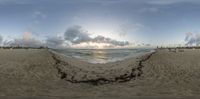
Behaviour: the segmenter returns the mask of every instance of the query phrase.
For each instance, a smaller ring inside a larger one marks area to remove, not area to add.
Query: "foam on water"
[[[91,63],[104,63],[113,62],[126,59],[128,58],[135,57],[149,53],[153,52],[155,50],[151,49],[70,49],[60,50],[56,49],[58,50],[52,50],[55,51],[64,55],[68,57],[72,57],[77,58],[82,60],[87,61]]]

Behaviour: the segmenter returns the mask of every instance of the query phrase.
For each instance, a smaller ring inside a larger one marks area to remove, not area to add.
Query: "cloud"
[[[16,38],[12,40],[8,41],[7,40],[3,42],[3,45],[6,46],[16,46],[31,47],[37,47],[35,48],[43,46],[44,47],[48,46],[50,48],[62,48],[66,46],[65,41],[62,37],[55,36],[47,37],[47,38],[43,40],[43,43],[40,39],[36,39],[36,37],[32,35],[33,34],[29,31],[27,31],[23,33],[22,38]]]
[[[43,20],[41,19],[46,19],[47,17],[47,15],[43,12],[39,10],[37,10],[33,12],[32,11],[33,23],[38,24]]]
[[[9,41],[4,41],[4,46],[17,46],[30,47],[37,47],[44,46],[44,45],[40,40],[33,38],[31,38],[27,40],[25,40],[21,38],[16,38],[16,39]]]
[[[184,2],[195,3],[199,3],[199,0],[59,0],[59,2],[55,2],[55,0],[0,0],[0,4],[15,4],[19,5],[32,4],[56,4],[54,3],[59,4],[74,3],[84,3],[99,4],[107,6],[112,5],[120,4],[121,3],[125,3],[123,2],[128,3],[137,4],[141,3],[146,4],[144,3],[148,4],[161,5],[166,5],[171,4]]]
[[[51,37],[48,37],[45,42],[45,45],[51,48],[63,48],[64,46],[65,40],[63,38],[55,36]]]
[[[3,45],[6,46],[16,46],[31,47],[37,47],[44,46],[44,43],[38,39],[34,38],[34,36],[33,36],[31,31],[25,31],[22,35],[22,37],[20,38],[16,38],[12,40],[8,41],[7,40],[3,42]]]
[[[0,34],[0,44],[2,44],[3,40],[3,38]]]
[[[145,13],[152,12],[152,13],[159,12],[159,8],[157,7],[145,7],[141,8],[140,10],[137,10],[141,13]]]
[[[118,26],[118,28],[115,32],[119,34],[120,37],[124,37],[125,36],[129,33],[135,33],[143,29],[144,27],[144,25],[138,23],[132,24],[134,23],[125,22],[121,24]]]
[[[81,26],[74,26],[69,28],[68,28],[64,35],[65,40],[67,40],[71,42],[73,44],[79,44],[83,42],[87,42],[91,41],[91,37],[90,39],[89,34],[87,31],[82,30]]]
[[[0,0],[0,5],[24,5],[37,4],[47,3],[47,0],[5,0]],[[54,1],[52,0],[48,0],[49,1]]]
[[[159,5],[166,5],[180,3],[200,3],[199,0],[150,0],[146,3],[150,4]]]
[[[143,4],[158,5],[167,5],[179,3],[200,3],[200,1],[198,0],[86,0],[86,2],[93,3],[98,3],[104,5],[111,5],[123,3],[127,3],[131,4],[129,3],[136,4]]]
[[[37,48],[42,46],[44,47],[48,46],[50,48],[63,48],[67,46],[67,44],[65,42],[64,38],[56,36],[47,37],[45,40],[44,38],[42,42],[42,39],[37,39],[36,40],[37,36],[36,37],[34,32],[34,35],[31,30],[28,30],[26,31],[23,33],[22,32],[22,37],[16,38],[13,39],[8,41],[9,40],[5,40],[3,43],[4,46],[10,46],[17,47],[15,46],[30,47],[35,47]],[[0,42],[1,40],[1,35],[0,37]]]
[[[147,47],[151,46],[151,44],[145,43],[138,43],[137,46],[142,47]]]
[[[102,36],[98,36],[94,38],[90,41],[92,42],[99,43],[106,43],[111,44],[117,46],[124,46],[129,45],[129,42],[127,41],[119,41],[109,38],[107,38]]]
[[[196,34],[189,32],[190,33],[186,33],[186,35],[185,39],[186,45],[192,46],[193,45],[199,46],[200,44],[200,34]]]
[[[185,41],[188,41],[193,35],[193,33],[189,32],[187,33],[186,34]]]
[[[36,48],[41,47],[41,46],[46,47],[46,46],[50,48],[54,48],[57,49],[66,47],[65,40],[63,38],[55,36],[51,37],[47,37],[47,39],[43,42],[40,40],[33,37],[27,38],[29,39],[25,38],[27,39],[23,38],[16,38],[12,40],[8,41],[4,41],[3,44],[5,46],[11,46],[15,47],[17,46],[28,47],[32,47]]]
[[[93,38],[89,36],[91,35],[87,32],[88,31],[83,30],[81,26],[74,26],[69,28],[68,28],[64,35],[65,40],[69,41],[73,44],[77,44],[89,42],[98,43],[105,43],[110,44],[116,46],[124,46],[129,45],[129,42],[127,41],[120,41],[116,40],[106,37],[99,35]]]
[[[98,3],[105,6],[113,5],[119,3],[123,2],[120,0],[87,0],[91,2],[92,1],[94,3]]]
[[[100,47],[108,47],[106,48],[115,47],[121,47],[131,44],[127,41],[120,41],[106,37],[99,35],[98,35],[95,37],[91,37],[91,34],[87,31],[83,30],[81,26],[74,26],[69,28],[68,28],[64,34],[62,38],[62,36],[54,36],[48,37],[42,41],[40,40],[42,39],[36,39],[36,38],[33,33],[33,35],[32,36],[32,32],[28,31],[24,32],[21,38],[17,38],[7,41],[9,40],[5,40],[3,43],[4,46],[15,46],[32,47],[36,47],[47,46],[51,48],[57,48],[55,49],[71,47],[75,46],[79,46],[79,45],[83,47],[87,48],[87,46]],[[0,37],[0,39],[0,44],[2,41]]]
[[[145,44],[145,46],[151,46],[151,44]]]
[[[33,16],[35,18],[46,18],[46,14],[44,12],[40,11],[34,11]]]

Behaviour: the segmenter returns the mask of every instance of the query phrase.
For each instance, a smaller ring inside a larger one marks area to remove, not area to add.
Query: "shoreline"
[[[51,97],[55,96],[72,97],[110,97],[108,98],[117,97],[132,97],[136,96],[140,97],[147,96],[147,98],[150,96],[160,96],[165,97],[170,96],[174,97],[181,96],[199,96],[200,92],[200,80],[198,79],[200,76],[200,49],[185,49],[182,51],[171,51],[167,49],[159,49],[154,53],[137,58],[133,58],[113,63],[101,64],[92,64],[73,58],[66,58],[62,56],[56,54],[52,57],[53,54],[46,49],[16,49],[10,50],[8,49],[4,50],[4,49],[0,51],[0,75],[0,96],[47,96]]]
[[[113,57],[109,56],[105,58],[107,59],[102,58],[101,60],[101,58],[93,57],[93,55],[95,52],[93,54],[93,49],[83,49],[86,50],[91,50],[91,53],[86,54],[89,56],[85,57],[81,56],[77,55],[78,56],[74,55],[74,56],[71,54],[63,54],[66,53],[70,53],[70,52],[74,53],[76,53],[72,51],[73,49],[69,49],[71,50],[69,52],[67,51],[68,52],[63,52],[65,50],[60,50],[62,52],[58,52],[60,51],[58,50],[53,49],[49,49],[50,52],[63,56],[67,57],[68,58],[75,59],[86,62],[94,64],[101,64],[114,63],[118,61],[123,61],[129,59],[137,58],[145,55],[150,54],[156,51],[154,50],[156,49],[141,49],[144,50],[148,50],[150,51],[138,52],[134,53],[136,54],[129,53],[131,54],[123,57]],[[110,49],[98,49],[96,50],[101,50],[106,53],[106,51],[107,50],[111,50]],[[117,50],[123,50],[121,49],[114,49]],[[132,49],[135,50],[139,50],[137,49]],[[75,49],[75,50],[79,50],[77,49]],[[102,50],[106,50],[105,51],[104,51]],[[81,50],[83,50],[82,48]],[[128,50],[130,50],[129,48]],[[109,55],[109,52],[108,53]],[[88,55],[89,54],[91,55]]]
[[[64,61],[61,60],[65,59],[70,57],[62,56],[58,53],[53,51],[49,51],[52,55],[53,58],[56,62],[56,66],[55,66],[57,69],[59,74],[61,75],[60,78],[70,82],[73,83],[88,83],[94,85],[99,85],[113,83],[117,82],[121,83],[122,82],[126,82],[141,76],[143,72],[142,71],[143,66],[142,63],[150,58],[156,51],[142,55],[141,55],[137,57],[130,58],[118,61],[109,63],[99,64],[97,65],[106,66],[107,64],[111,64],[116,65],[121,68],[126,68],[124,67],[120,67],[119,64],[121,62],[126,62],[128,60],[136,60],[138,61],[134,64],[128,64],[131,65],[137,65],[130,68],[130,72],[129,73],[125,72],[120,75],[115,76],[108,78],[107,79],[107,75],[102,76],[98,74],[95,74],[98,76],[93,78],[87,79],[74,79],[76,75],[72,75],[69,77],[67,77],[69,72],[63,71],[62,66],[65,67],[69,66],[70,64],[68,62]],[[79,65],[83,64],[87,64],[94,65],[91,67],[95,68],[97,64],[89,63],[90,62],[80,61],[83,62]],[[78,66],[77,68],[79,69],[82,68]],[[91,71],[87,71],[90,72],[94,72],[92,69]],[[78,71],[81,72],[82,69]],[[75,59],[77,58],[73,58],[71,59]],[[108,66],[107,66],[108,68],[110,67]],[[87,74],[84,75],[87,76]],[[121,65],[123,65],[122,63]],[[76,68],[75,66],[74,68]]]

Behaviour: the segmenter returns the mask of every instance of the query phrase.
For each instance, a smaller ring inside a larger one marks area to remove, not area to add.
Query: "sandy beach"
[[[200,79],[199,81],[200,73],[200,60],[199,62],[200,54],[200,50],[196,49],[184,49],[184,51],[171,52],[166,49],[162,49],[156,50],[156,52],[135,58],[131,58],[121,61],[111,63],[101,64],[94,64],[86,62],[73,58],[68,58],[50,51],[47,49],[0,49],[0,96],[31,96],[64,97],[105,97],[120,98],[124,97],[147,96],[176,96],[174,97],[183,96],[198,96],[200,93]]]

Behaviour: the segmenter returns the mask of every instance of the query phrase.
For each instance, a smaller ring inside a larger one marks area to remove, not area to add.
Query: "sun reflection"
[[[94,59],[100,61],[103,63],[105,63],[108,58],[108,54],[107,56],[108,52],[107,54],[106,50],[102,49],[95,49],[97,50],[93,50],[93,52],[92,57],[96,58]]]

